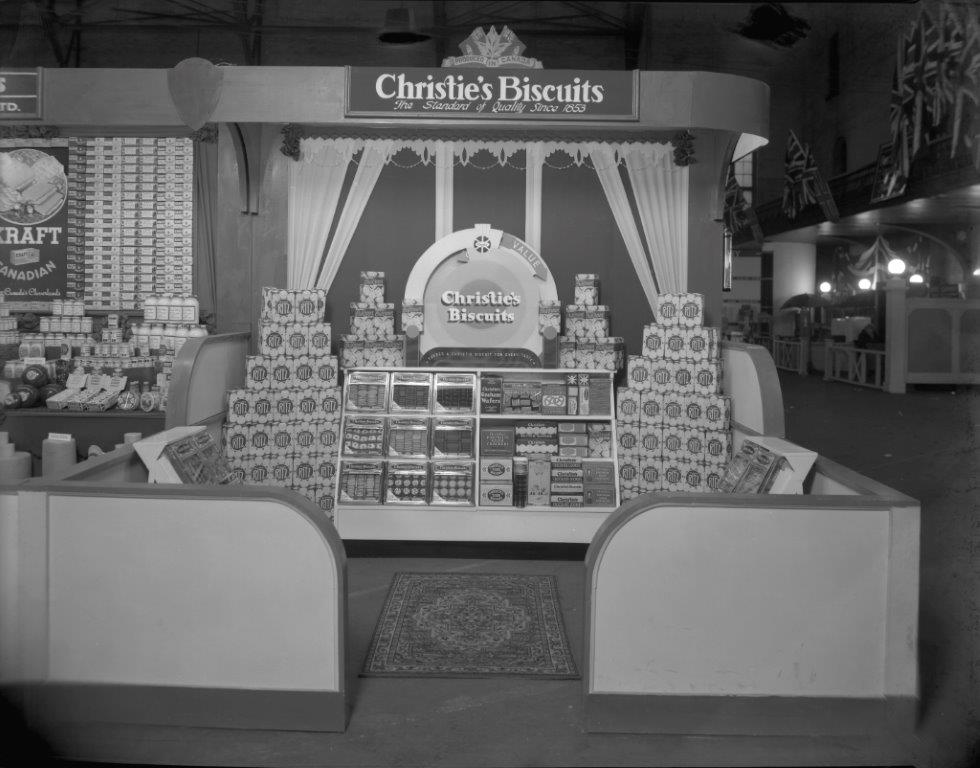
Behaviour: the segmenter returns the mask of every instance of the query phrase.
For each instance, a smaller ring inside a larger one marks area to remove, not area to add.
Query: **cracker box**
[[[692,369],[693,389],[695,394],[706,395],[716,395],[720,393],[721,389],[721,384],[722,370],[720,361],[705,361],[693,364]]]
[[[704,430],[703,457],[705,462],[718,462],[725,463],[731,458],[732,448],[732,444],[731,433],[727,430]]]
[[[721,486],[721,483],[725,473],[725,469],[727,462],[706,461],[702,466],[704,474],[704,490],[708,492],[718,492]]]
[[[228,397],[227,416],[226,421],[231,424],[244,424],[249,422],[252,417],[253,398],[248,390],[240,389],[228,391]]]
[[[361,271],[360,276],[359,303],[367,304],[379,304],[384,303],[385,289],[385,273],[380,271]]]
[[[659,426],[641,425],[639,432],[639,456],[644,460],[660,459],[663,453],[663,427]]]
[[[704,361],[714,361],[719,359],[720,352],[719,339],[719,329],[711,327],[684,328],[684,341],[685,357],[699,362]]]
[[[665,460],[677,460],[687,455],[684,448],[684,429],[677,427],[664,426],[662,434],[662,454]]]
[[[513,506],[513,487],[511,483],[494,483],[480,482],[479,503],[482,506]]]
[[[417,333],[424,331],[424,311],[422,303],[411,301],[403,301],[401,311],[401,329],[403,333],[410,329],[414,328]]]
[[[320,357],[312,356],[309,359],[313,369],[313,377],[311,381],[311,385],[319,388],[326,387],[336,387],[338,379],[339,367],[339,362],[336,356],[329,355]]]
[[[307,355],[309,350],[307,333],[304,326],[296,324],[283,325],[285,340],[280,353],[291,356]]]
[[[663,491],[672,492],[678,492],[686,490],[684,479],[686,463],[677,459],[665,459],[662,465],[661,476],[661,486]]]
[[[649,360],[648,363],[649,368],[648,377],[650,381],[650,388],[662,393],[672,389],[674,371],[671,363],[666,360]]]
[[[287,325],[282,323],[266,321],[260,322],[260,334],[259,351],[261,355],[270,356],[274,356],[283,353],[286,342],[287,332]]]
[[[293,443],[299,455],[308,455],[317,449],[318,426],[318,422],[312,421],[303,421],[293,425]]]
[[[706,479],[706,473],[704,465],[698,462],[686,460],[678,463],[678,468],[682,471],[681,490],[687,492],[702,492],[707,490]]]
[[[332,327],[330,323],[319,322],[304,327],[306,335],[308,353],[312,356],[320,357],[330,355],[332,340]]]
[[[725,395],[716,394],[706,395],[693,394],[686,397],[685,406],[688,422],[692,426],[697,426],[711,430],[727,430],[729,426],[731,417],[731,398]]]
[[[594,458],[607,458],[612,456],[612,434],[611,429],[607,423],[601,423],[589,423],[587,434],[588,438],[587,443],[587,456]]]
[[[642,392],[640,420],[641,424],[654,425],[663,425],[665,418],[665,413],[666,395],[656,391]]]
[[[325,315],[327,291],[323,289],[300,289],[292,291],[294,310],[293,320],[299,324],[310,325],[322,322]]]
[[[663,356],[666,360],[673,361],[680,361],[686,357],[686,348],[687,344],[686,335],[686,329],[679,326],[673,326],[664,328],[664,341]]]
[[[655,318],[657,323],[670,326],[699,327],[703,325],[704,311],[704,302],[702,294],[690,293],[662,293],[657,296],[655,310]]]
[[[251,425],[246,428],[249,450],[249,452],[257,454],[267,454],[272,445],[272,425]]]
[[[339,451],[340,439],[340,424],[338,420],[331,422],[315,422],[314,425],[316,436],[316,450],[333,455]]]
[[[394,417],[388,419],[388,455],[392,457],[411,458],[425,458],[429,456],[429,419],[418,417]]]
[[[617,454],[620,455],[627,453],[634,454],[640,450],[640,426],[638,422],[621,422],[617,421]]]
[[[691,393],[695,391],[694,381],[695,369],[697,364],[693,361],[684,359],[677,361],[668,361],[669,379],[668,387],[676,392],[686,394]]]
[[[528,462],[528,489],[527,506],[545,507],[550,505],[551,464],[550,459],[541,457],[531,457]]]
[[[559,302],[555,301],[540,301],[538,308],[538,326],[539,332],[544,333],[549,330],[556,336],[560,333],[561,323],[561,306]]]
[[[681,450],[685,459],[696,462],[700,462],[704,460],[705,446],[705,434],[703,430],[696,429],[685,429],[681,432],[682,442]]]
[[[481,483],[485,482],[490,483],[511,483],[513,480],[513,459],[508,457],[480,458],[480,477]]]
[[[382,501],[384,490],[383,480],[384,474],[384,463],[380,461],[344,461],[341,465],[340,474],[338,480],[338,498],[340,502],[354,504],[378,504]]]
[[[684,407],[685,399],[683,395],[673,391],[668,391],[661,396],[663,405],[662,409],[663,413],[663,424],[671,426],[679,426],[688,424],[685,414]]]
[[[285,289],[269,287],[262,287],[262,300],[261,319],[279,323],[291,323],[295,318],[294,292]]]
[[[252,414],[251,423],[256,423],[261,424],[266,423],[276,418],[274,407],[274,401],[275,391],[268,389],[264,389],[249,392],[252,405]]]
[[[222,440],[225,450],[226,457],[241,456],[252,453],[249,444],[249,426],[241,424],[227,424],[223,427],[222,434]]]
[[[627,370],[627,381],[630,388],[637,390],[649,390],[653,385],[653,380],[652,375],[654,371],[654,363],[648,358],[637,355],[631,355],[628,357]]]
[[[274,389],[286,387],[295,384],[295,367],[292,360],[284,356],[267,358],[269,369],[269,386]]]
[[[334,386],[326,388],[317,388],[317,393],[320,405],[319,412],[322,418],[329,421],[339,420],[341,411],[342,391],[340,387]]]
[[[665,346],[667,333],[667,329],[663,326],[655,324],[649,324],[644,327],[642,344],[643,344],[642,354],[652,359],[662,359],[665,355]]]
[[[474,463],[468,462],[434,461],[431,465],[431,503],[439,505],[472,505],[474,501]]]
[[[574,297],[574,305],[593,306],[598,305],[599,293],[599,282],[597,274],[575,274]]]
[[[577,344],[574,339],[567,337],[561,337],[559,341],[559,367],[564,368],[578,368]]]
[[[316,373],[317,369],[313,360],[307,355],[299,357],[291,358],[289,362],[290,370],[290,386],[299,387],[307,387],[314,386],[316,382]]]
[[[246,385],[248,389],[253,389],[268,388],[271,384],[271,373],[270,358],[263,355],[246,357]]]
[[[427,464],[423,462],[402,462],[390,461],[387,466],[385,504],[427,504],[429,495],[429,477]]]
[[[627,452],[619,455],[618,463],[620,498],[625,501],[636,496],[640,493],[640,477],[641,473],[639,457],[636,453]]]
[[[639,481],[639,492],[644,493],[659,492],[663,490],[662,485],[662,459],[658,458],[654,458],[641,463]]]

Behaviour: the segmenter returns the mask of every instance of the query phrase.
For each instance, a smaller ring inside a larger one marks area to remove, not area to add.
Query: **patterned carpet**
[[[396,573],[380,617],[362,674],[368,676],[485,677],[508,676],[563,679],[579,677],[563,627],[555,576],[504,574]]]

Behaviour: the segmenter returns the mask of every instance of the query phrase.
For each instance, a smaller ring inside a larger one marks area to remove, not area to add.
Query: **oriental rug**
[[[565,633],[558,601],[557,582],[553,575],[429,573],[396,573],[380,617],[362,673],[366,676],[493,677],[505,676],[562,679],[579,678]]]

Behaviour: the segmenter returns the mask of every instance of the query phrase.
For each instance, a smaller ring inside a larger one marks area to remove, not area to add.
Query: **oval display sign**
[[[540,365],[542,342],[538,321],[538,308],[541,301],[558,301],[553,276],[537,252],[517,237],[492,228],[489,224],[479,224],[470,229],[457,231],[437,241],[419,259],[406,282],[405,303],[422,304],[423,316],[419,347],[422,364],[490,367],[501,366],[534,367]]]

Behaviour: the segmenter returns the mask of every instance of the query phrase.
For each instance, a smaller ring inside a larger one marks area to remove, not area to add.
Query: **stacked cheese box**
[[[370,367],[392,367],[403,366],[405,360],[404,335],[395,335],[394,314],[394,304],[385,302],[385,272],[365,271],[360,276],[359,302],[350,303],[350,332],[341,336],[340,359],[343,368]]]
[[[326,291],[264,288],[260,324],[260,354],[246,358],[246,389],[230,391],[224,439],[225,451],[232,473],[246,483],[273,485],[296,490],[318,505],[327,515],[332,515],[341,408],[341,389],[337,386],[338,360],[330,355],[331,325],[323,321],[326,304]]]
[[[68,269],[68,297],[83,296],[89,307],[136,309],[142,296],[153,293],[191,293],[192,285],[193,144],[188,138],[113,138],[71,139],[69,145],[70,187],[79,197],[69,200]]]
[[[698,294],[660,294],[655,311],[656,322],[644,327],[643,354],[628,356],[627,385],[617,390],[617,448],[621,496],[624,500],[642,493],[657,491],[716,491],[731,453],[730,415],[731,399],[721,394],[721,367],[718,329],[703,327],[703,297]]]
[[[565,336],[559,338],[559,366],[565,368],[617,371],[624,367],[625,349],[622,337],[609,337],[609,307],[599,304],[599,286],[597,274],[577,274],[575,278],[574,303],[565,308]],[[539,326],[543,329],[549,322],[553,322],[553,307],[543,305],[539,310]]]

